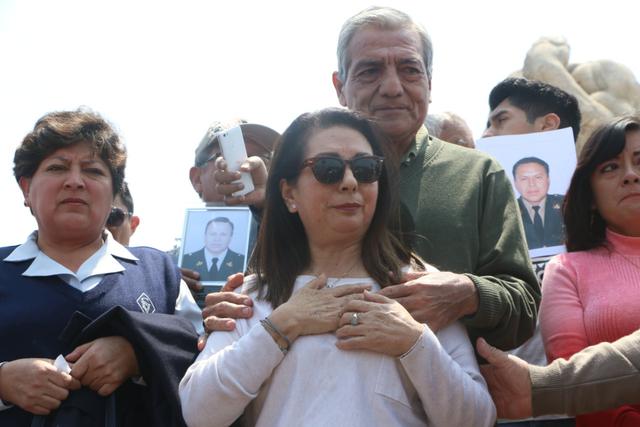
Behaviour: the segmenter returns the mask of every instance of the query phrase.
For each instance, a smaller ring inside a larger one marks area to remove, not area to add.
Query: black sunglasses
[[[339,157],[331,156],[320,156],[304,160],[301,168],[310,167],[317,181],[324,184],[334,184],[342,180],[346,169],[346,165],[349,165],[356,180],[360,183],[371,183],[377,181],[382,173],[383,157],[371,155],[353,158],[349,160],[345,160]]]
[[[206,166],[209,162],[215,161],[215,160],[223,154],[219,151],[214,151],[210,156],[205,159],[199,161],[196,165],[196,166],[201,168]]]
[[[129,217],[132,216],[132,213],[127,212],[122,209],[118,207],[112,207],[111,211],[108,217],[106,226],[111,227],[116,227],[121,226],[127,216]]]

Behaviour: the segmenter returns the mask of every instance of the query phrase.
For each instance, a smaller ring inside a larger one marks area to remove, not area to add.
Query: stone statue
[[[583,144],[597,126],[611,117],[640,111],[640,85],[629,68],[621,64],[608,60],[591,61],[580,64],[569,64],[570,47],[564,38],[555,38],[543,37],[533,44],[526,56],[521,74],[516,73],[528,79],[539,80],[556,86],[575,96],[578,100],[582,116],[581,132],[577,139],[577,150],[581,149]]]

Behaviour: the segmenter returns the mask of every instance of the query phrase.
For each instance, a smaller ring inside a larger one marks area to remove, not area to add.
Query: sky
[[[303,112],[338,105],[330,75],[337,67],[335,51],[339,30],[347,18],[373,3],[358,0],[288,1],[182,1],[0,0],[0,190],[4,201],[0,214],[0,246],[20,244],[36,226],[13,176],[13,153],[38,118],[48,112],[85,106],[100,113],[117,128],[128,149],[127,177],[141,223],[130,244],[170,249],[182,233],[185,209],[202,206],[187,177],[196,147],[210,123],[239,117],[283,131],[293,119]],[[640,77],[640,57],[637,53],[639,2],[618,0],[573,2],[553,0],[522,1],[408,1],[376,2],[405,11],[427,28],[434,45],[431,112],[453,111],[465,118],[478,139],[486,122],[488,93],[495,84],[521,67],[528,49],[540,36],[564,36],[572,47],[570,62],[610,59],[624,64]]]

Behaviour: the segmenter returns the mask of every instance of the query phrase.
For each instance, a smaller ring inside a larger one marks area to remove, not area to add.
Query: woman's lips
[[[358,209],[362,206],[360,204],[356,203],[347,203],[343,204],[337,205],[334,207],[339,210],[351,211],[354,210]]]
[[[87,202],[82,199],[76,198],[67,198],[62,200],[62,204],[76,204],[87,205]]]
[[[633,198],[637,198],[640,197],[640,192],[634,192],[626,195],[621,199],[622,201]]]

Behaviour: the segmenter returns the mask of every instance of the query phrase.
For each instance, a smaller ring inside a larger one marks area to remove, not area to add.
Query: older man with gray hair
[[[333,83],[341,104],[374,120],[389,139],[401,163],[400,199],[413,224],[408,231],[415,235],[417,253],[443,271],[435,273],[407,273],[404,283],[384,288],[380,293],[397,300],[409,310],[414,318],[436,331],[459,319],[465,324],[472,339],[481,336],[498,348],[509,349],[518,346],[532,335],[540,296],[538,283],[530,265],[521,219],[509,179],[500,165],[485,154],[446,143],[429,135],[423,124],[427,113],[431,89],[432,44],[426,31],[403,12],[389,8],[371,7],[348,19],[341,31],[338,44],[338,71],[333,73]],[[223,317],[251,317],[251,301],[230,293],[222,293],[208,300],[207,315],[212,315],[220,329],[233,329],[234,323]],[[368,349],[374,337],[363,337],[348,344],[354,349]]]
[[[522,224],[509,179],[502,167],[485,154],[448,144],[430,136],[423,125],[431,96],[432,44],[425,30],[404,13],[390,8],[371,7],[355,15],[344,24],[338,42],[338,71],[333,73],[333,83],[341,104],[364,114],[374,120],[388,137],[401,161],[400,198],[413,219],[415,233],[418,237],[415,249],[424,259],[440,268],[443,272],[426,274],[408,274],[405,283],[385,288],[380,292],[402,303],[416,319],[436,330],[458,319],[465,324],[472,338],[482,336],[500,348],[512,348],[525,341],[534,330],[539,291],[535,276],[530,267]],[[368,343],[360,341],[363,349]]]

